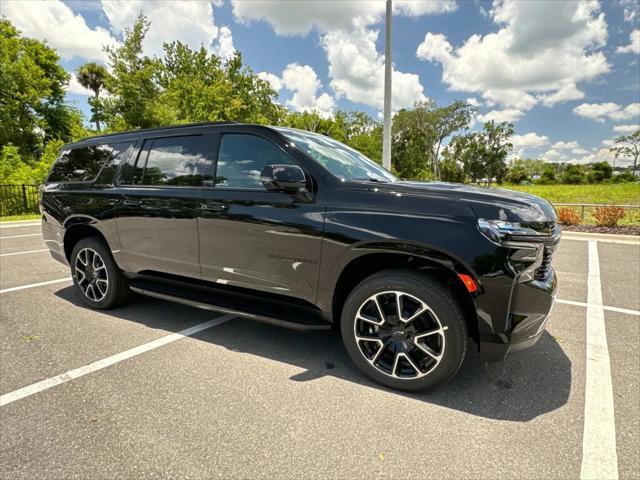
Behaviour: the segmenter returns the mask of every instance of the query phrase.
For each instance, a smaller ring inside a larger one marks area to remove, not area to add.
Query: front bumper
[[[556,274],[554,268],[549,268],[548,274],[544,280],[533,280],[522,283],[514,283],[510,301],[507,333],[480,333],[480,352],[483,359],[489,362],[502,361],[509,353],[527,348],[535,344],[543,334],[554,303],[558,286]]]

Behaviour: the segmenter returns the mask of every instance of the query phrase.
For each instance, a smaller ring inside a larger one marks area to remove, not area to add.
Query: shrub
[[[579,214],[574,210],[570,208],[561,208],[558,212],[559,223],[566,225],[579,225],[581,222],[581,218]]]
[[[580,184],[585,183],[586,179],[586,174],[584,168],[580,165],[568,165],[565,169],[563,173],[563,183],[568,184]]]
[[[620,219],[624,218],[624,210],[623,208],[610,205],[611,206],[599,207],[595,208],[593,216],[596,219],[597,225],[601,226],[610,227],[615,227]]]
[[[528,181],[529,177],[526,169],[522,166],[517,165],[510,169],[506,177],[506,181],[515,184],[519,184],[524,181]]]

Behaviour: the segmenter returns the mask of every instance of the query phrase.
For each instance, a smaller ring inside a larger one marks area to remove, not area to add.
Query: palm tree
[[[94,101],[92,106],[93,120],[95,121],[97,131],[100,131],[100,116],[98,110],[97,100],[101,90],[104,86],[109,74],[104,66],[94,62],[90,62],[81,66],[78,71],[76,77],[79,83],[84,87],[90,90],[94,93]]]

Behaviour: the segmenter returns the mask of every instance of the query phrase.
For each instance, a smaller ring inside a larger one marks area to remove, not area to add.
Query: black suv
[[[132,292],[296,329],[340,328],[347,351],[356,365],[376,381],[401,390],[424,390],[454,377],[472,340],[487,361],[501,361],[508,352],[532,345],[542,334],[558,286],[550,258],[561,236],[552,206],[538,197],[504,190],[475,188],[454,184],[402,181],[356,151],[328,137],[295,129],[230,123],[208,123],[144,130],[89,138],[64,147],[50,173],[42,194],[43,234],[53,256],[71,267],[74,283],[84,302],[95,308],[111,308],[122,304]]]

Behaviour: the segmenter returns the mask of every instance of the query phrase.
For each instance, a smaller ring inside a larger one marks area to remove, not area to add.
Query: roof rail
[[[240,122],[234,121],[215,121],[213,122],[203,122],[184,124],[171,125],[165,126],[131,130],[126,131],[102,134],[83,138],[73,143],[81,142],[87,140],[91,140],[104,137],[110,137],[118,135],[141,133],[161,130],[176,129],[189,127],[208,126],[231,124],[240,124]]]

